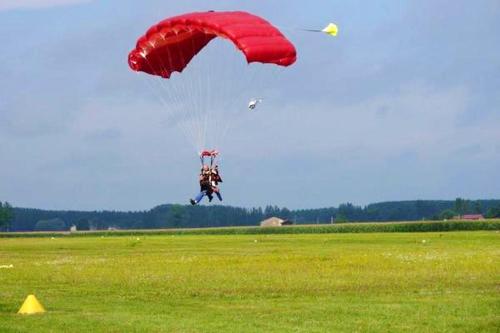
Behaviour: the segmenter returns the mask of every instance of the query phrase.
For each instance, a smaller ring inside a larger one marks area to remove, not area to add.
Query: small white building
[[[72,225],[70,228],[70,232],[76,232],[77,230],[77,226],[76,225]]]
[[[292,225],[293,223],[292,221],[288,220],[284,220],[280,218],[276,217],[271,217],[260,222],[260,226],[263,227],[277,227],[287,225]]]

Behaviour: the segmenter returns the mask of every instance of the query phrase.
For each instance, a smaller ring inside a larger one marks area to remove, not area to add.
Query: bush
[[[488,218],[500,218],[500,206],[496,206],[498,207],[493,207],[489,208],[487,212],[485,217]]]
[[[442,220],[448,220],[452,219],[457,215],[456,212],[450,209],[447,209],[440,213],[439,218]]]
[[[458,231],[500,230],[500,220],[493,220],[491,221],[458,221],[436,222],[407,222],[385,223],[352,223],[333,225],[303,225],[280,227],[236,227],[193,229],[140,230],[130,230],[104,231],[61,234],[47,233],[42,234],[30,233],[6,233],[0,234],[0,237],[50,237],[55,235],[71,237],[94,236],[98,235],[107,236],[158,235],[232,235],[259,234],[310,234],[333,233],[348,233],[403,232],[435,232]]]

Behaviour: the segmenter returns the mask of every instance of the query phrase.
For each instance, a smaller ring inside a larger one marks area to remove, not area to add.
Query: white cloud
[[[66,5],[70,5],[89,2],[93,0],[2,0],[0,3],[0,11],[10,10],[17,9],[33,9],[40,8],[57,6]]]

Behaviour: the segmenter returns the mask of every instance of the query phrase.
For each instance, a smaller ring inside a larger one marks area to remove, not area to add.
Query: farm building
[[[464,220],[483,220],[484,218],[485,217],[481,214],[468,214],[461,216],[461,219]]]
[[[288,220],[284,220],[280,218],[274,217],[270,217],[272,218],[269,218],[260,222],[260,226],[263,227],[274,227],[288,225],[292,225],[293,223],[292,221]]]

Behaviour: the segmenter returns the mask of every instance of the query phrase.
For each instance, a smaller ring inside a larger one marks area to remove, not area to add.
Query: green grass
[[[0,265],[15,265],[10,269],[0,269],[0,332],[335,332],[498,332],[500,325],[500,234],[494,230],[438,233],[355,233],[232,235],[178,235],[174,234],[129,236],[90,235],[86,237],[24,238],[0,238]],[[33,292],[48,310],[47,314],[30,316],[16,315],[17,311],[25,297]]]

